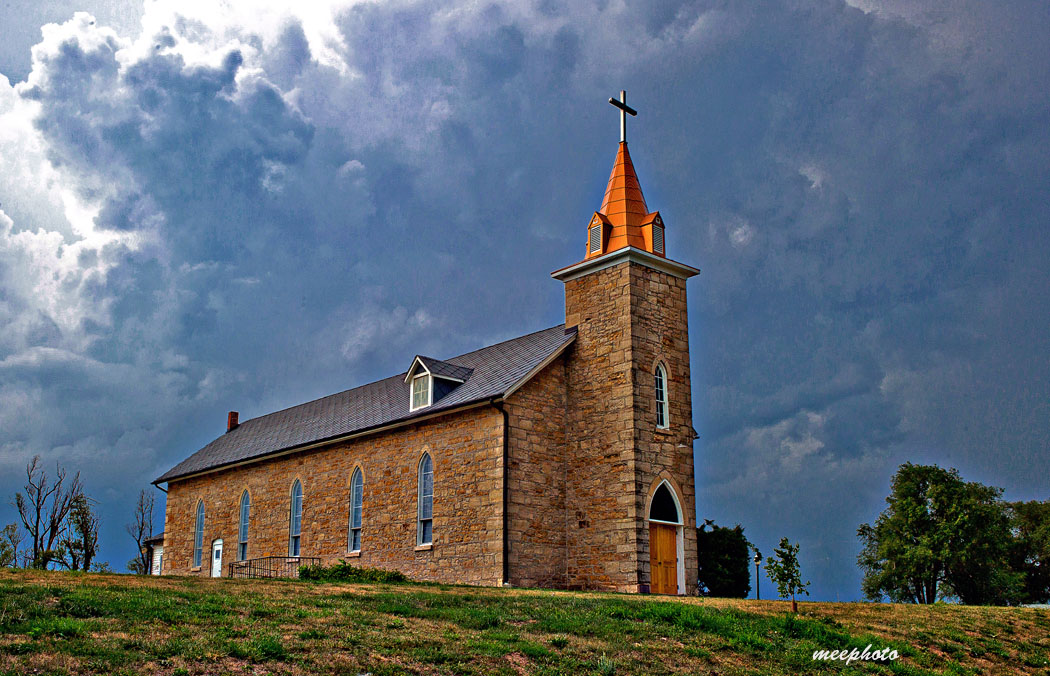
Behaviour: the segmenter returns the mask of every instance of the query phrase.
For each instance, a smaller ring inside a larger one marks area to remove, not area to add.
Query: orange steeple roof
[[[631,246],[664,257],[663,223],[658,212],[649,212],[625,141],[621,140],[602,204],[590,221],[588,235],[587,259]]]
[[[620,142],[614,166],[610,175],[603,202],[599,211],[608,218],[613,228],[609,243],[611,251],[626,245],[641,247],[643,243],[637,230],[648,211],[645,201],[628,149],[627,142]],[[624,241],[618,242],[621,237]]]

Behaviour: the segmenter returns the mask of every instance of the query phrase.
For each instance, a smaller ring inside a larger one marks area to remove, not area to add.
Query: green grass
[[[400,583],[333,584],[313,582],[220,580],[166,577],[154,578],[2,570],[0,574],[0,676],[19,674],[264,674],[578,674],[609,675],[693,673],[832,674],[1050,674],[1050,613],[1027,609],[897,606],[877,604],[804,604],[798,617],[783,612],[785,603],[660,598],[609,594],[492,589]],[[863,649],[869,645],[896,649],[902,658],[888,664],[813,662],[815,649]]]

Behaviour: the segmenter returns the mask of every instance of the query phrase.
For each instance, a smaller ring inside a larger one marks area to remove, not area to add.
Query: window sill
[[[358,558],[362,555],[361,554],[360,550],[357,551],[349,552],[345,554],[343,558]]]
[[[673,436],[673,431],[669,428],[659,428],[659,427],[655,429],[655,435],[666,436]]]
[[[191,567],[190,572],[199,572],[202,570],[202,566],[199,566],[195,567]]]
[[[432,550],[433,547],[433,543],[426,543],[428,544],[418,545],[414,547],[414,551],[418,552]]]

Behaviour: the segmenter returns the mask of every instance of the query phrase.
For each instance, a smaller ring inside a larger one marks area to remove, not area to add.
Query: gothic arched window
[[[683,523],[677,502],[667,483],[663,482],[656,490],[651,501],[649,516],[650,520],[676,524],[681,524]]]
[[[246,489],[242,494],[240,502],[239,513],[238,548],[238,560],[243,561],[247,559],[250,511],[250,496]]]
[[[417,545],[432,544],[433,486],[433,465],[429,453],[424,453],[419,463],[418,472],[418,502],[417,525]]]
[[[202,566],[202,558],[203,536],[205,517],[205,509],[203,501],[199,500],[197,504],[194,535],[193,567],[198,568]]]
[[[669,416],[668,397],[667,374],[665,366],[661,363],[657,365],[655,372],[655,391],[656,419],[657,427],[661,429],[667,429],[669,426]]]
[[[360,468],[356,468],[351,478],[349,502],[349,524],[348,551],[353,552],[360,551],[361,539],[362,512],[363,498],[363,478]]]
[[[300,540],[303,502],[303,494],[301,482],[296,478],[291,490],[290,502],[289,543],[289,556],[298,557],[300,554]]]

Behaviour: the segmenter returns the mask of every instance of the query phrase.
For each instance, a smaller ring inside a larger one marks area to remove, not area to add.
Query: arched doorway
[[[684,522],[678,499],[670,483],[665,480],[658,485],[651,498],[648,517],[649,527],[651,593],[664,594],[684,594],[685,588],[684,572],[683,531]]]

